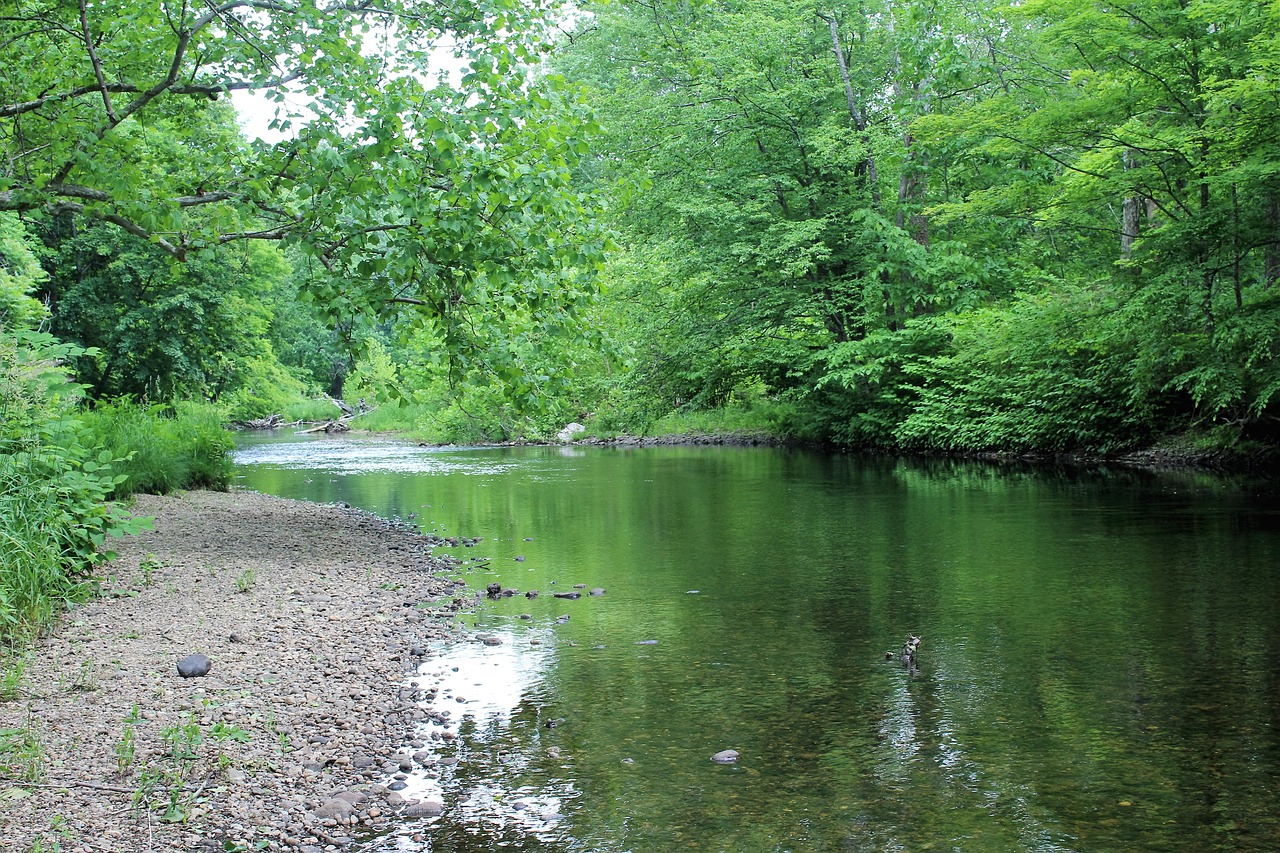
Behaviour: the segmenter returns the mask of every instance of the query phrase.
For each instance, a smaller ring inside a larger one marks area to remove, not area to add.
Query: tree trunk
[[[847,107],[852,121],[861,134],[867,153],[865,159],[858,169],[864,174],[874,208],[879,210],[881,202],[878,184],[878,173],[875,159],[871,151],[870,140],[867,131],[867,121],[858,106],[850,78],[845,55],[839,36],[838,21],[834,15],[829,17],[819,14],[820,18],[828,23],[846,97]]]
[[[1264,277],[1265,283],[1268,287],[1273,286],[1280,280],[1280,197],[1274,193],[1268,193],[1265,199],[1266,211],[1265,215],[1266,241],[1264,251]]]
[[[1140,222],[1143,209],[1143,197],[1135,193],[1124,198],[1122,204],[1122,218],[1120,232],[1120,259],[1127,261],[1132,258],[1133,246],[1136,240],[1140,235]],[[1135,168],[1133,152],[1127,148],[1122,157],[1123,168],[1127,171]]]

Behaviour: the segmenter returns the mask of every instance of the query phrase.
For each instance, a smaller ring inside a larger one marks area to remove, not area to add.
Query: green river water
[[[263,492],[323,502],[340,501],[447,536],[485,537],[476,547],[447,549],[473,566],[461,575],[474,590],[493,582],[543,594],[488,602],[466,617],[466,631],[499,635],[502,646],[461,643],[435,650],[417,679],[451,708],[453,741],[439,741],[437,778],[412,774],[409,792],[443,798],[444,815],[362,843],[365,851],[868,851],[1280,851],[1280,494],[1266,485],[1199,474],[1086,471],[863,457],[774,449],[421,448],[387,441],[249,438],[237,453],[239,484]],[[922,637],[917,672],[886,658],[911,632]],[[574,601],[550,596],[580,583],[607,593]],[[741,754],[736,764],[713,764],[710,756],[730,747]]]

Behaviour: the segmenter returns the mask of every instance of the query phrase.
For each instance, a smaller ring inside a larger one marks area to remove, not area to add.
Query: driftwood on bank
[[[365,399],[361,399],[358,405],[358,411],[343,401],[332,397],[326,394],[325,397],[342,411],[341,417],[326,422],[305,430],[300,430],[297,434],[301,435],[322,432],[329,434],[345,432],[350,429],[350,422],[361,416],[372,413],[377,407],[370,408],[366,406]]]
[[[261,429],[274,429],[299,425],[303,421],[286,422],[282,414],[274,414],[261,418],[240,422],[239,426],[244,429],[258,430]]]
[[[358,408],[353,408],[342,400],[334,398],[326,394],[325,398],[337,406],[341,413],[338,418],[323,422],[297,420],[287,423],[282,414],[274,414],[261,418],[241,422],[237,425],[242,429],[255,430],[267,430],[288,427],[296,427],[306,423],[315,424],[311,428],[299,431],[298,434],[308,434],[320,432],[335,433],[349,431],[351,420],[376,411],[377,407],[368,407],[363,397],[358,404]]]

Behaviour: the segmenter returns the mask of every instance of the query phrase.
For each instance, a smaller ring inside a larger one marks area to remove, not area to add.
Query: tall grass
[[[221,410],[210,404],[187,402],[146,406],[125,400],[107,404],[101,403],[83,417],[94,446],[120,460],[114,466],[125,478],[116,488],[116,497],[127,497],[137,493],[165,494],[180,489],[199,488],[226,489],[231,479],[230,455],[234,442],[224,425]]]
[[[685,411],[669,414],[650,423],[644,431],[646,435],[658,436],[669,435],[695,435],[740,436],[754,435],[784,438],[788,436],[790,431],[787,425],[794,412],[794,408],[789,402],[761,399],[743,403],[734,403],[721,408]],[[588,432],[593,433],[592,425],[588,423]]]

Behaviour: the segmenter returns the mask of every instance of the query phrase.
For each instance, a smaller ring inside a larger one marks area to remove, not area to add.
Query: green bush
[[[78,348],[60,344],[46,334],[23,333],[0,336],[0,638],[10,642],[39,628],[67,602],[85,598],[93,592],[94,569],[114,555],[105,547],[108,537],[136,531],[142,525],[109,499],[123,479],[113,469],[119,461],[111,450],[97,447],[81,422],[71,414],[83,389],[69,380],[61,365],[84,352]]]
[[[948,319],[952,340],[948,351],[924,362],[913,384],[919,396],[894,434],[900,446],[938,450],[1067,451],[1080,450],[1111,451],[1133,446],[1149,437],[1152,426],[1147,409],[1133,404],[1125,372],[1130,359],[1125,340],[1112,334],[1108,315],[1116,308],[1112,301],[1083,288],[1016,299],[1007,305],[963,314]]]

